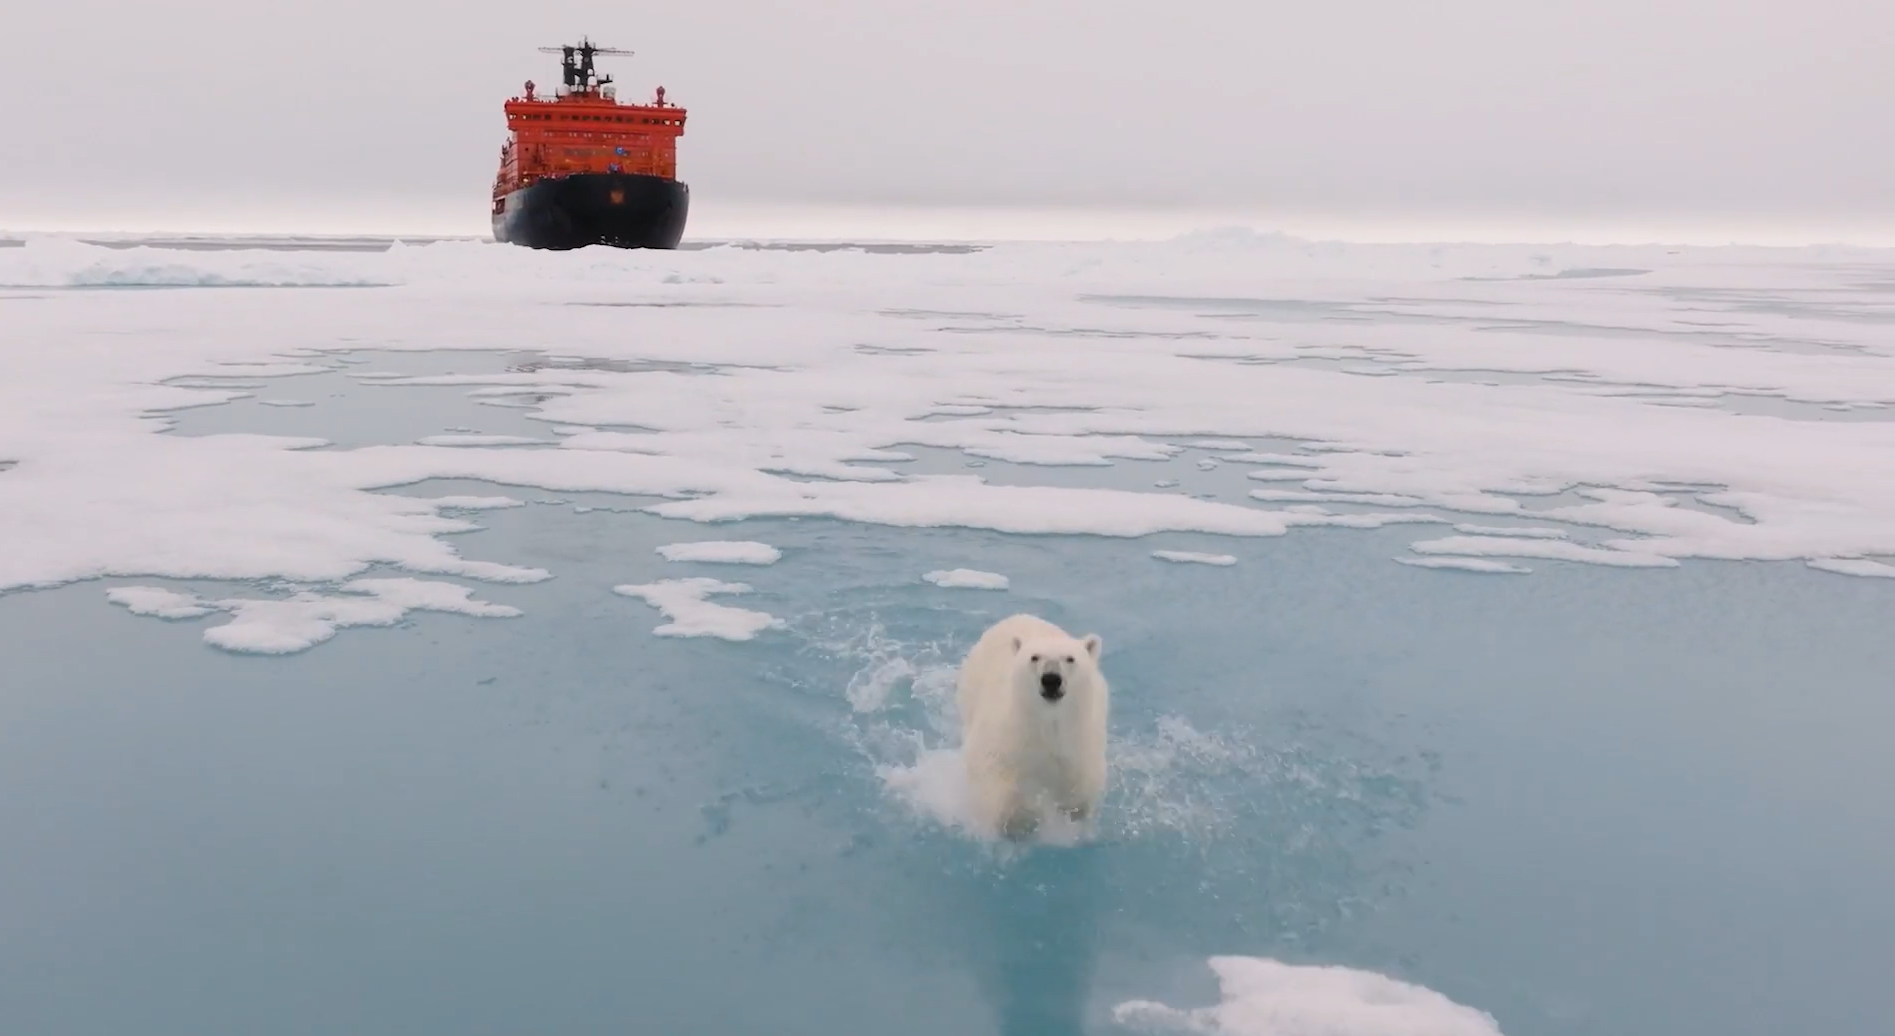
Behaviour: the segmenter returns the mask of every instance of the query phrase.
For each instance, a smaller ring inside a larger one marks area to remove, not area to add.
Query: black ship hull
[[[655,176],[620,173],[586,173],[539,180],[498,200],[492,220],[495,241],[543,249],[565,250],[597,245],[625,248],[675,249],[682,237],[689,206],[689,188],[682,182]]]

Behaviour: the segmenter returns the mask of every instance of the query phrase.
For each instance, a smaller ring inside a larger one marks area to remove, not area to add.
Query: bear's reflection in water
[[[954,959],[951,966],[972,976],[1002,1036],[1080,1036],[1085,1032],[1102,915],[1108,901],[1101,846],[1088,844],[1062,847],[1034,844],[998,849],[999,863],[944,875],[947,884],[933,898],[936,928]]]

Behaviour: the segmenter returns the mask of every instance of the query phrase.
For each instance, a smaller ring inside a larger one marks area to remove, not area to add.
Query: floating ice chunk
[[[1403,564],[1422,568],[1456,570],[1480,573],[1503,574],[1529,574],[1532,569],[1507,562],[1477,558],[1457,557],[1439,557],[1405,558],[1397,557],[1397,561]]]
[[[444,434],[427,436],[417,440],[418,444],[426,446],[453,447],[474,447],[520,445],[539,445],[551,443],[555,440],[509,435],[471,435]]]
[[[1001,590],[1009,589],[1010,581],[1006,576],[995,573],[962,568],[931,571],[922,576],[927,581],[942,588],[963,588]]]
[[[1147,442],[1136,437],[1099,435],[1083,437],[998,432],[982,438],[981,442],[964,446],[964,452],[973,456],[1019,464],[1047,466],[1109,466],[1114,457],[1129,459],[1164,460],[1171,458],[1177,451],[1175,447]]]
[[[434,498],[431,502],[440,508],[466,510],[500,509],[522,507],[526,506],[524,501],[508,496],[485,496],[456,495]]]
[[[1270,464],[1311,468],[1322,468],[1330,462],[1324,458],[1276,452],[1251,452],[1229,458],[1232,462],[1241,463]]]
[[[126,607],[132,614],[170,619],[179,619],[199,617],[218,610],[194,595],[180,593],[162,588],[145,586],[115,587],[107,592],[108,601]]]
[[[1565,530],[1551,527],[1495,526],[1468,524],[1458,524],[1453,527],[1455,531],[1474,536],[1487,536],[1556,539],[1564,539],[1568,535]]]
[[[1156,550],[1151,553],[1154,558],[1179,563],[1192,563],[1216,566],[1231,566],[1236,564],[1237,558],[1231,555],[1169,550]]]
[[[1187,447],[1201,450],[1220,451],[1246,451],[1250,449],[1249,444],[1241,441],[1228,439],[1201,439],[1185,443]]]
[[[767,544],[751,541],[697,541],[664,545],[656,548],[656,552],[670,561],[762,565],[772,564],[781,558],[781,551]]]
[[[517,617],[524,613],[516,608],[473,599],[471,589],[454,584],[403,577],[356,579],[345,584],[340,588],[346,592],[371,594],[383,601],[409,609],[463,614],[476,617]]]
[[[1871,560],[1863,559],[1821,558],[1808,561],[1809,567],[1825,571],[1853,576],[1868,577],[1895,578],[1895,566]]]
[[[1502,1036],[1497,1021],[1488,1013],[1456,1003],[1435,991],[1380,974],[1338,966],[1293,965],[1266,958],[1219,956],[1208,961],[1218,977],[1222,1002],[1213,1007],[1181,1009],[1151,1001],[1133,1000],[1115,1006],[1112,1017],[1121,1025],[1138,1026],[1150,1032],[1236,1036]]]
[[[1249,491],[1249,497],[1266,502],[1317,501],[1362,504],[1380,506],[1417,506],[1426,502],[1422,499],[1402,494],[1374,493],[1352,493],[1255,489]]]
[[[1208,457],[1198,459],[1197,466],[1200,470],[1207,471],[1214,470],[1219,467],[1218,461],[1214,458]]]
[[[1276,536],[1288,532],[1281,516],[1245,507],[1198,500],[1175,494],[1056,487],[988,485],[971,476],[933,476],[897,483],[749,481],[742,488],[694,499],[670,501],[648,507],[651,514],[707,522],[756,517],[821,516],[900,527],[966,527],[1014,533],[1054,533],[1133,537],[1162,532],[1196,532],[1223,535]]]
[[[552,578],[552,574],[546,569],[513,566],[490,562],[472,561],[457,558],[452,560],[416,568],[438,574],[455,575],[490,582],[513,583],[531,583],[544,581]]]
[[[315,405],[313,401],[286,399],[258,399],[259,405],[274,407],[289,408],[311,407]]]
[[[1246,477],[1251,480],[1264,481],[1305,481],[1312,478],[1312,470],[1305,468],[1270,468],[1256,469],[1247,473]]]
[[[178,594],[169,606],[176,614],[153,611],[140,614],[159,614],[165,617],[185,617],[185,608],[201,608],[194,614],[206,614],[213,610],[233,613],[233,621],[204,631],[205,642],[234,653],[285,654],[300,652],[332,638],[340,628],[355,626],[390,626],[401,620],[408,612],[420,610],[463,614],[478,617],[518,617],[520,609],[472,599],[472,591],[459,585],[405,578],[357,579],[339,588],[349,596],[326,596],[305,590],[285,599],[230,599],[208,602]],[[143,604],[166,603],[147,594]],[[154,588],[126,588],[149,592]]]
[[[654,635],[672,637],[716,637],[733,641],[750,641],[762,630],[782,627],[782,621],[768,614],[709,602],[706,597],[713,594],[741,594],[753,591],[748,584],[727,582],[705,577],[692,577],[645,584],[614,586],[614,592],[624,596],[640,598],[659,610],[671,621],[654,628]]]
[[[1459,536],[1413,543],[1410,548],[1419,554],[1539,558],[1624,567],[1677,567],[1680,563],[1674,558],[1652,554],[1587,546],[1561,540],[1497,537]]]
[[[1446,524],[1448,520],[1429,513],[1357,513],[1345,514],[1331,513],[1318,507],[1312,511],[1298,509],[1301,505],[1294,505],[1283,513],[1287,523],[1298,526],[1332,527],[1362,529],[1377,529],[1396,524]]]

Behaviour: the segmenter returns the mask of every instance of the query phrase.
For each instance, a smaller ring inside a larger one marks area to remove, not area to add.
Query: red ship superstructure
[[[596,244],[633,248],[675,248],[681,239],[689,207],[689,187],[677,179],[677,141],[684,131],[686,111],[666,100],[663,86],[648,105],[620,103],[612,78],[595,73],[595,55],[628,55],[632,52],[599,47],[584,38],[579,45],[540,49],[562,55],[564,81],[553,97],[542,96],[530,80],[522,93],[503,105],[509,132],[492,194],[494,239],[536,248],[567,249]]]

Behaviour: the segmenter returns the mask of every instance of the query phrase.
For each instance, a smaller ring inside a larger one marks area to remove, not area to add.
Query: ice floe
[[[1895,253],[1876,250],[1539,246],[1322,246],[1240,234],[1143,243],[1011,244],[965,254],[893,255],[743,250],[545,255],[454,242],[369,253],[184,252],[35,238],[0,253],[0,284],[39,288],[31,304],[10,307],[0,366],[0,592],[101,577],[287,581],[336,586],[375,566],[488,581],[536,581],[552,571],[459,553],[485,549],[452,505],[402,492],[431,479],[472,479],[532,493],[616,493],[650,514],[694,523],[809,516],[914,528],[957,526],[1020,534],[1281,536],[1303,527],[1380,528],[1407,521],[1458,525],[1456,537],[1420,537],[1417,557],[1524,558],[1659,568],[1694,558],[1799,561],[1846,576],[1879,576],[1895,549],[1895,352],[1880,319]],[[166,435],[184,413],[265,390],[265,401],[294,402],[293,378],[340,372],[398,406],[405,385],[451,386],[545,428],[544,435],[462,431],[346,450],[317,438],[247,434]],[[558,342],[558,356],[490,372],[418,374],[337,363],[341,350],[518,352],[522,342]],[[1149,487],[1230,476],[1191,449],[1210,452],[1267,486],[1221,499]],[[1015,465],[992,476],[926,474],[924,450]],[[102,286],[237,286],[259,291],[65,291]],[[1584,545],[1534,522],[1605,530]],[[1641,270],[1636,277],[1556,277],[1560,269]],[[1046,466],[1103,469],[1085,485]]]
[[[780,550],[767,544],[751,541],[695,541],[663,545],[655,548],[656,552],[669,561],[686,562],[765,565],[773,564],[783,556]]]
[[[1453,570],[1492,574],[1530,574],[1532,570],[1528,567],[1507,562],[1471,557],[1397,557],[1397,561],[1403,564],[1420,568]]]
[[[1215,566],[1231,566],[1237,564],[1237,558],[1233,555],[1172,550],[1156,550],[1151,553],[1154,558],[1179,563],[1191,563]]]
[[[1115,1022],[1148,1032],[1229,1036],[1501,1036],[1499,1025],[1489,1013],[1460,1004],[1433,990],[1373,972],[1338,966],[1296,965],[1259,957],[1219,956],[1208,961],[1218,978],[1222,1000],[1213,1007],[1182,1009],[1142,999],[1121,1003],[1112,1010]]]
[[[998,590],[1008,589],[1010,585],[1008,577],[996,573],[964,568],[931,571],[924,574],[923,579],[939,587]]]
[[[780,627],[782,621],[766,613],[719,604],[708,600],[712,594],[745,594],[753,591],[748,584],[725,582],[703,576],[643,584],[614,586],[614,593],[643,600],[672,620],[653,629],[655,635],[667,637],[712,637],[735,641],[749,641],[763,631]]]
[[[400,577],[355,580],[342,584],[339,595],[300,591],[283,598],[238,598],[210,600],[161,588],[142,586],[113,587],[107,599],[137,614],[178,620],[227,611],[233,616],[230,622],[205,629],[203,637],[208,644],[231,652],[280,655],[300,652],[332,638],[340,628],[359,626],[391,626],[413,611],[455,613],[477,617],[518,617],[520,609],[474,599],[470,588],[448,583]]]

